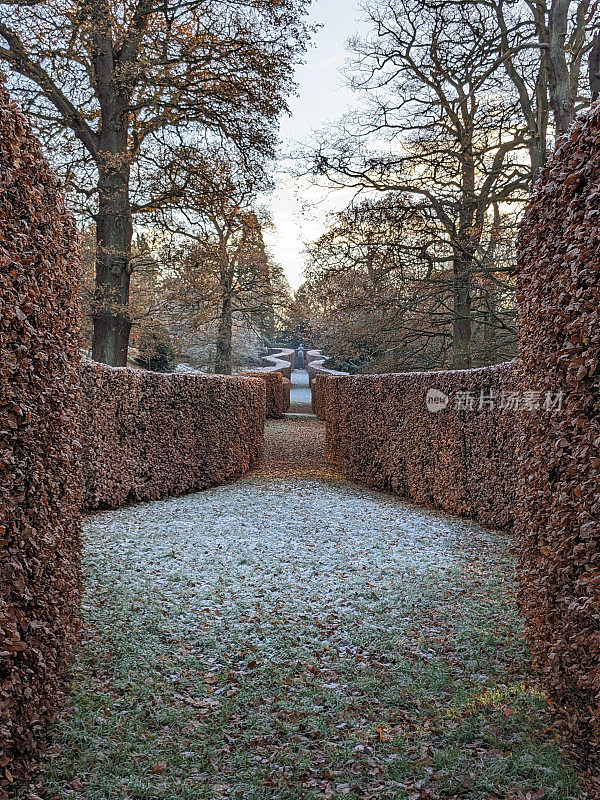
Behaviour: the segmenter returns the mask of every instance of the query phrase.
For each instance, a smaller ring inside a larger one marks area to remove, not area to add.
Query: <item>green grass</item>
[[[529,796],[574,800],[585,796],[552,728],[547,701],[529,674],[529,662],[510,579],[512,567],[504,536],[482,533],[442,570],[430,565],[415,573],[390,568],[374,569],[373,544],[371,568],[348,575],[346,561],[330,569],[329,583],[338,575],[344,602],[337,607],[320,599],[318,578],[313,596],[300,602],[291,579],[280,588],[276,603],[259,588],[279,571],[273,563],[253,579],[252,590],[229,569],[219,574],[220,595],[208,610],[202,596],[193,607],[196,623],[186,633],[176,621],[182,603],[196,603],[185,575],[174,575],[170,588],[179,600],[167,606],[152,584],[133,585],[117,573],[108,575],[106,561],[88,556],[87,635],[72,673],[72,704],[53,729],[44,771],[48,797],[68,800],[239,798],[245,800],[291,800],[315,797],[384,798],[389,800],[525,798]],[[248,570],[248,552],[240,552],[236,569]]]

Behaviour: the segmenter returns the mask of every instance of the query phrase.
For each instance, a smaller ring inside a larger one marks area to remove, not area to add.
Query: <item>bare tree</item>
[[[452,365],[453,318],[452,299],[453,276],[446,259],[437,257],[441,243],[435,220],[400,194],[388,193],[378,200],[367,199],[336,215],[325,233],[308,249],[309,265],[304,293],[311,301],[308,323],[341,368],[374,371],[429,369]],[[485,233],[488,248],[473,275],[471,313],[473,332],[470,355],[474,364],[498,362],[513,356],[516,342],[514,288],[510,273],[513,251],[508,233],[511,228],[497,212],[490,220],[490,230]]]
[[[592,0],[503,0],[490,0],[498,22],[498,41],[506,74],[515,88],[528,135],[532,181],[536,180],[546,158],[549,145],[548,137],[553,128],[556,137],[567,131],[577,111],[588,102],[583,65],[588,57],[588,76],[591,98],[595,100],[600,84],[600,43],[597,30],[600,22],[598,4]]]
[[[365,9],[372,33],[363,40],[354,40],[350,79],[362,102],[355,115],[346,118],[343,130],[333,128],[322,134],[312,160],[312,174],[324,176],[328,182],[382,198],[356,203],[335,218],[328,231],[311,247],[306,296],[312,298],[311,325],[325,338],[328,351],[349,357],[365,369],[418,368],[450,364],[463,367],[510,357],[514,348],[513,236],[523,203],[547,156],[550,135],[566,132],[576,112],[590,101],[583,68],[587,57],[591,93],[600,89],[600,43],[597,36],[598,4],[590,0],[483,0],[370,0]]]
[[[528,172],[519,154],[527,145],[515,99],[507,89],[496,38],[497,24],[493,10],[487,5],[456,0],[373,0],[366,9],[373,33],[365,39],[354,41],[352,86],[366,97],[354,119],[348,119],[341,135],[332,130],[322,137],[312,161],[313,174],[326,176],[328,183],[355,187],[358,191],[399,192],[428,225],[431,240],[420,256],[445,265],[452,275],[451,311],[453,364],[458,368],[471,366],[473,276],[488,255],[494,207],[523,201],[528,190]]]

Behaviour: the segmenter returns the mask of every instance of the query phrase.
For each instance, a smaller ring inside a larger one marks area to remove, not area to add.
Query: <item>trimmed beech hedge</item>
[[[523,416],[524,440],[521,454],[520,483],[522,488],[517,517],[520,594],[534,661],[567,727],[569,741],[582,766],[589,768],[595,782],[596,796],[600,796],[600,220],[600,106],[596,105],[560,140],[539,181],[520,233],[518,294],[521,377],[523,389],[564,391],[563,413]]]
[[[319,376],[335,375],[338,376],[347,375],[350,373],[328,369],[325,365],[328,357],[322,354],[320,350],[309,350],[306,354],[306,364],[311,392],[312,411],[321,420],[325,420],[326,408],[326,401],[325,394],[327,383],[321,380],[318,380]]]
[[[265,411],[265,382],[256,378],[193,374],[175,375],[112,367],[91,362],[84,365],[82,373],[84,400],[82,419],[83,473],[85,490],[84,505],[86,509],[115,508],[131,500],[150,500],[205,488],[239,477],[262,458]]]
[[[285,412],[289,409],[290,403],[290,399],[291,381],[283,376],[276,368],[264,368],[264,370],[247,371],[239,374],[245,376],[259,378],[264,381],[266,392],[266,416],[269,418],[281,418]]]
[[[328,377],[333,376],[345,376],[349,373],[337,372],[323,368],[314,372],[311,380],[310,378],[311,399],[313,412],[319,420],[325,421],[327,416],[327,388],[329,384]]]
[[[79,385],[77,280],[80,267],[74,221],[67,212],[58,181],[49,168],[29,124],[0,83],[0,361],[2,376],[0,387],[0,793],[10,793],[13,780],[22,778],[30,756],[35,751],[42,730],[53,708],[76,629],[80,592],[80,557],[79,514],[81,490],[77,467]]]
[[[286,378],[290,381],[292,372],[295,366],[296,352],[294,349],[282,348],[269,348],[269,354],[261,358],[261,362],[266,369],[270,369],[278,371]]]
[[[280,348],[271,348],[268,355],[262,357],[261,362],[264,366],[256,369],[239,373],[242,375],[260,378],[265,382],[266,392],[266,415],[270,418],[281,418],[290,406],[291,375],[295,364],[296,351],[292,349]]]
[[[481,410],[461,410],[457,408],[457,392],[472,392],[478,406],[481,392],[486,399],[491,394],[499,401],[502,393],[514,390],[516,366],[512,363],[474,370],[339,377],[320,376],[316,379],[321,390],[325,389],[328,459],[347,476],[377,488],[391,491],[417,503],[428,504],[454,514],[467,515],[487,525],[502,528],[511,527],[516,498],[516,455],[517,439],[514,413],[508,410],[491,409],[485,401]],[[433,386],[450,397],[447,407],[435,413],[429,412],[426,403],[427,393]]]
[[[312,407],[313,412],[319,420],[326,420],[327,412],[327,394],[328,378],[327,374],[317,373],[310,383]]]

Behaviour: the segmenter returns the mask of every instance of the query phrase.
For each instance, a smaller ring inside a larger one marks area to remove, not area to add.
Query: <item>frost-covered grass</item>
[[[582,798],[574,772],[562,755],[550,725],[545,699],[531,681],[515,602],[506,537],[342,481],[252,476],[240,482],[184,497],[134,506],[88,518],[85,527],[86,637],[72,676],[73,707],[56,725],[46,767],[47,797],[110,800],[114,798],[237,798],[263,800],[321,797],[391,798],[526,798]]]

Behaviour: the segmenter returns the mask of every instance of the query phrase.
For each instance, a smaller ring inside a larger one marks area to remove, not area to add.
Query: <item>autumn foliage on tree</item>
[[[44,0],[28,3],[4,1],[0,23],[0,63],[9,71],[12,89],[35,120],[41,135],[62,165],[69,190],[76,191],[94,216],[97,241],[92,357],[113,365],[125,365],[131,325],[129,304],[134,216],[180,203],[190,178],[185,149],[201,140],[227,140],[256,175],[262,170],[262,162],[273,154],[277,118],[286,108],[286,97],[291,90],[293,65],[304,48],[307,31],[302,21],[306,0],[161,0]],[[156,177],[169,175],[168,184]]]
[[[288,292],[281,268],[270,259],[264,242],[263,231],[269,220],[255,208],[255,186],[240,165],[222,155],[213,152],[198,157],[202,160],[188,189],[185,207],[162,217],[161,226],[172,233],[180,244],[179,252],[165,285],[169,308],[168,317],[172,326],[182,328],[189,333],[203,326],[213,325],[215,346],[214,372],[229,374],[234,368],[233,339],[234,327],[241,325],[267,339],[273,336],[281,302]]]

